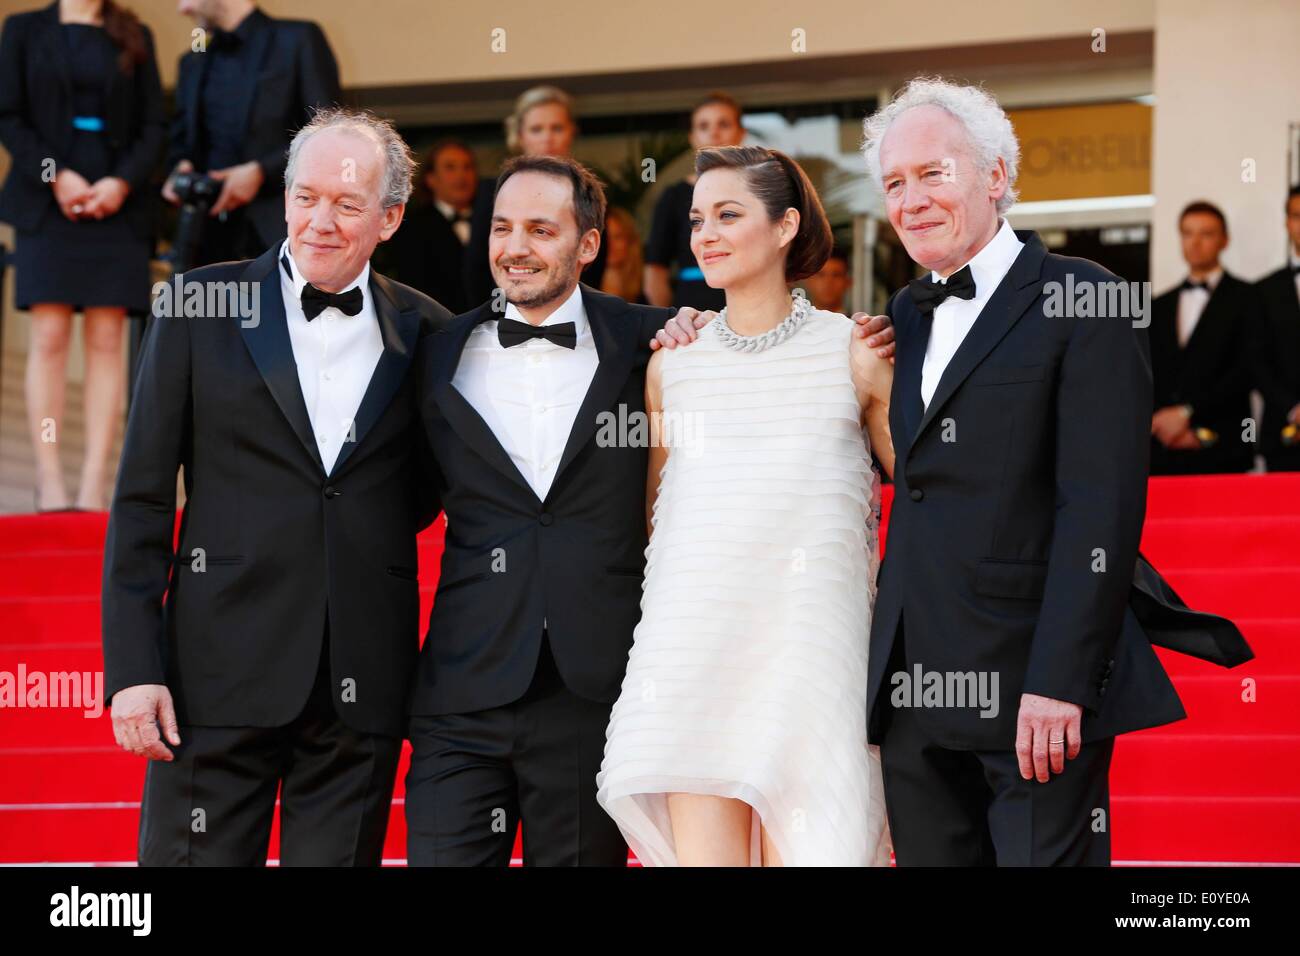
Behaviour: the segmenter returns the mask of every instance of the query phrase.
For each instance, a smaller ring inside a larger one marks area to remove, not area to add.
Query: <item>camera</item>
[[[181,203],[175,238],[172,249],[166,258],[170,260],[174,273],[186,272],[193,264],[194,257],[209,210],[220,194],[222,186],[221,181],[204,173],[190,172],[179,172],[172,177],[173,188]]]

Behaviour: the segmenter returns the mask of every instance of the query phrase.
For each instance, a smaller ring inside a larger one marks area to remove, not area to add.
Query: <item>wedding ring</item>
[[[1065,739],[1053,739],[1049,738],[1049,744],[1063,744]]]
[[[83,207],[81,204],[75,204],[71,207],[74,214],[79,214],[83,211]]]

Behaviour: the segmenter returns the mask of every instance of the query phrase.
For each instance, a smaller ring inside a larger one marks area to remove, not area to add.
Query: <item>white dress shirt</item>
[[[369,263],[365,265],[357,280],[347,288],[361,286],[364,305],[357,315],[351,317],[335,307],[327,307],[312,321],[307,320],[301,304],[301,292],[307,282],[298,271],[286,240],[277,261],[289,335],[303,397],[326,474],[331,472],[345,441],[355,440],[355,417],[383,351],[382,337],[369,286]],[[288,258],[292,275],[287,274],[278,260]]]
[[[945,369],[1024,246],[1004,218],[997,233],[968,263],[977,290],[974,298],[967,300],[951,297],[944,300],[934,311],[930,335],[922,367],[921,394],[924,406],[928,408]],[[945,281],[932,271],[931,280],[941,283]]]
[[[1202,289],[1181,289],[1179,295],[1177,321],[1177,335],[1180,348],[1186,346],[1194,331],[1213,291],[1223,275],[1223,270],[1219,267],[1205,279],[1210,291]]]
[[[438,211],[452,224],[454,232],[462,245],[466,245],[469,241],[471,228],[470,220],[458,218],[458,211],[450,204],[435,197],[434,203]]]
[[[576,346],[573,350],[538,337],[505,349],[498,340],[498,319],[482,321],[470,334],[451,383],[479,413],[536,494],[545,500],[567,441],[598,365],[598,355],[579,289],[576,285],[572,294],[543,322],[542,326],[573,322],[576,328]],[[514,305],[508,303],[503,318],[526,322]]]

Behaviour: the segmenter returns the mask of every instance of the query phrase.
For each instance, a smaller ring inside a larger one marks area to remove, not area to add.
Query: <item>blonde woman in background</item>
[[[607,261],[601,285],[602,291],[619,296],[630,303],[647,304],[643,291],[643,244],[632,215],[626,209],[610,206],[607,214],[605,244],[607,251]]]
[[[510,153],[531,156],[571,157],[578,130],[574,100],[568,93],[555,86],[542,85],[528,89],[517,98],[514,109],[503,121],[506,143]],[[471,309],[489,299],[496,285],[488,257],[489,236],[496,189],[496,177],[484,177],[476,197],[471,220],[471,233],[464,260],[466,294]],[[601,289],[606,262],[606,249],[603,241],[595,258],[582,272],[581,281],[594,288]]]

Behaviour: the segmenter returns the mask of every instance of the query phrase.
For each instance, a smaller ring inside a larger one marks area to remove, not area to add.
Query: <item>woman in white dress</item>
[[[879,463],[892,475],[893,453],[887,424],[892,367],[855,335],[849,318],[814,308],[788,285],[817,272],[829,253],[833,237],[817,194],[798,165],[780,152],[753,146],[700,150],[691,220],[693,250],[710,286],[725,289],[727,306],[690,346],[656,352],[647,368],[646,405],[653,421],[646,508],[650,530],[642,610],[619,699],[612,710],[597,796],[644,865],[888,865],[889,847],[878,751],[866,741],[867,652],[878,555],[876,528],[879,489],[863,430]]]

